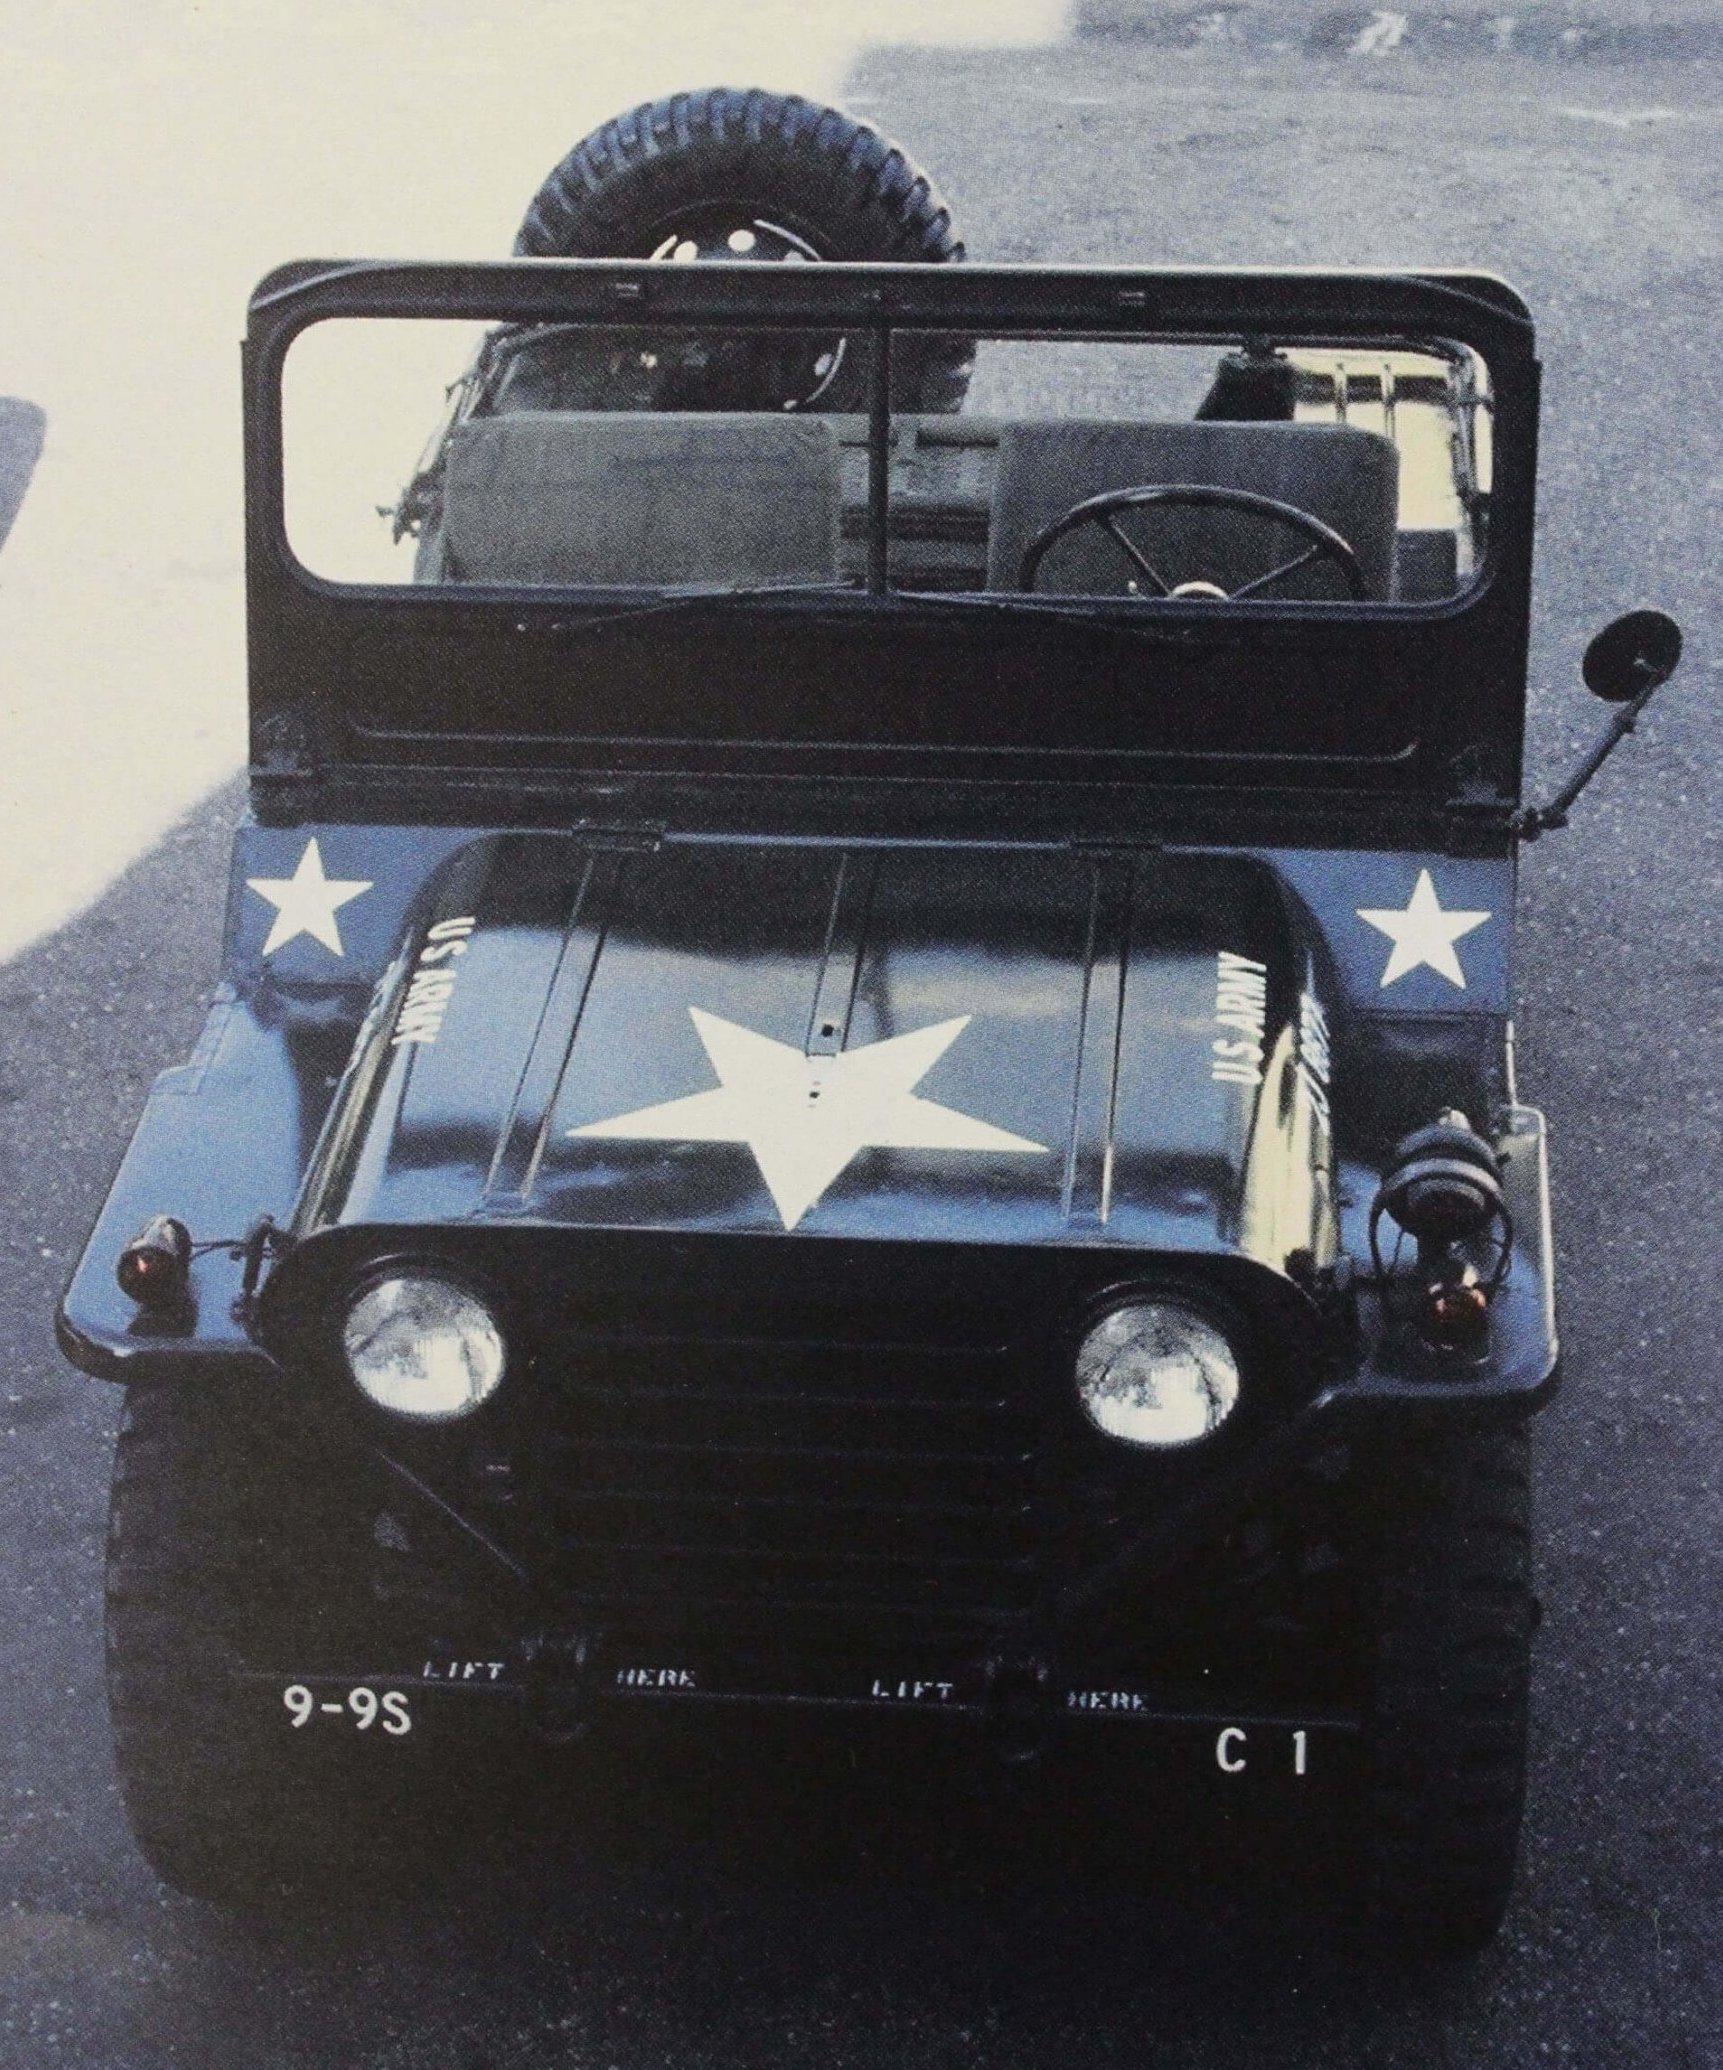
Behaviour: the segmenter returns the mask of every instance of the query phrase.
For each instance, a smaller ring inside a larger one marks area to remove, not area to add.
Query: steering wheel
[[[1048,551],[1066,535],[1092,524],[1104,531],[1139,574],[1153,584],[1156,597],[1232,600],[1255,595],[1307,565],[1324,558],[1336,564],[1355,601],[1366,598],[1364,577],[1354,548],[1343,536],[1307,510],[1270,497],[1241,489],[1201,484],[1142,485],[1105,492],[1075,504],[1037,535],[1023,554],[1018,573],[1019,591],[1033,591],[1040,566]],[[1229,593],[1208,582],[1168,583],[1116,521],[1125,510],[1161,505],[1218,507],[1237,510],[1282,524],[1312,541],[1305,551]]]

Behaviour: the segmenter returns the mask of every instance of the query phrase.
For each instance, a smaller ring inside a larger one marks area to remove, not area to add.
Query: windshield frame
[[[629,618],[643,613],[665,650],[706,639],[718,614],[813,658],[868,652],[892,677],[939,669],[955,642],[984,649],[1028,628],[1052,671],[1093,669],[1096,652],[1226,650],[1229,677],[1250,676],[1271,699],[1278,671],[1341,684],[1361,710],[1373,682],[1390,705],[1421,714],[1416,730],[1349,755],[1339,729],[1303,754],[1182,754],[1176,744],[1046,737],[1029,749],[988,740],[983,699],[965,679],[953,692],[977,711],[972,750],[961,725],[946,728],[936,760],[1022,777],[1025,752],[1045,751],[1068,772],[1187,765],[1250,781],[1250,765],[1310,761],[1344,784],[1350,762],[1377,788],[1455,786],[1454,765],[1470,755],[1473,782],[1506,799],[1519,788],[1534,497],[1538,373],[1530,318],[1515,291],[1489,275],[1455,272],[826,265],[804,267],[537,260],[457,265],[411,262],[303,262],[270,275],[252,299],[246,346],[248,580],[254,728],[315,733],[321,764],[445,759],[434,743],[458,738],[467,757],[486,752],[486,729],[442,726],[433,697],[423,728],[354,724],[366,687],[383,680],[395,656],[421,684],[454,675],[495,681],[515,673],[568,675],[570,657],[596,635],[599,649],[621,645]],[[868,571],[866,590],[718,593],[667,613],[668,591],[336,584],[305,570],[288,544],[283,495],[281,375],[292,340],[313,322],[352,317],[447,318],[505,323],[823,326],[872,341]],[[1479,352],[1490,371],[1493,462],[1488,549],[1471,583],[1452,599],[1383,602],[1262,597],[1234,606],[1172,598],[1025,598],[962,592],[931,600],[889,587],[887,508],[892,334],[901,329],[1005,338],[1154,340],[1222,349],[1256,334],[1293,349],[1436,339]],[[574,760],[604,768],[822,767],[916,774],[918,741],[898,746],[872,721],[779,740],[768,726],[728,723],[710,738],[642,711],[625,730],[572,696],[554,736]],[[509,761],[518,732],[502,725],[490,743]]]

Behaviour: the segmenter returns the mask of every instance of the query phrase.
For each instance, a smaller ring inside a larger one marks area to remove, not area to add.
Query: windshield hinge
[[[292,778],[309,776],[315,773],[310,734],[302,718],[295,712],[279,709],[263,716],[254,730],[252,772],[258,778]]]
[[[1493,778],[1491,757],[1475,745],[1454,757],[1449,768],[1451,791],[1443,806],[1444,847],[1451,854],[1465,854],[1498,844],[1511,831],[1517,803]]]
[[[1499,795],[1483,797],[1450,799],[1443,809],[1443,847],[1448,854],[1458,856],[1494,851],[1512,830],[1516,811],[1513,800]]]

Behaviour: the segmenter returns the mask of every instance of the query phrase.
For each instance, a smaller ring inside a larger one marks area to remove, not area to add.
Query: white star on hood
[[[1427,966],[1463,990],[1467,982],[1454,943],[1493,916],[1489,911],[1443,910],[1428,868],[1420,870],[1414,890],[1405,909],[1356,909],[1359,918],[1390,937],[1393,944],[1379,985],[1382,989],[1421,966]]]
[[[787,1230],[793,1228],[864,1148],[968,1150],[1043,1155],[1046,1148],[913,1093],[913,1089],[969,1024],[968,1015],[834,1055],[815,1056],[692,1006],[690,1016],[720,1082],[719,1087],[569,1130],[570,1137],[747,1143]]]
[[[338,880],[325,877],[317,839],[310,837],[292,879],[248,878],[247,885],[277,908],[276,915],[261,952],[268,956],[303,934],[310,934],[337,956],[345,956],[335,915],[336,910],[372,887],[372,880]]]

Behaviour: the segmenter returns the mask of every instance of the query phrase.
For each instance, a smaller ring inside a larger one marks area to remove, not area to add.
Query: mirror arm
[[[1628,702],[1618,706],[1569,779],[1547,804],[1525,806],[1513,817],[1513,831],[1521,840],[1532,841],[1542,832],[1567,826],[1570,809],[1622,739],[1635,729],[1640,714],[1665,678],[1658,674]]]

